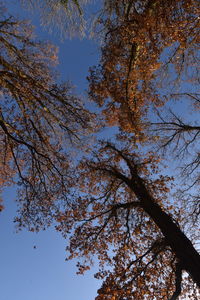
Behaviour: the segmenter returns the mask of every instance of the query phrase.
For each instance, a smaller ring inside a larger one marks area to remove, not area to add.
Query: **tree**
[[[22,193],[20,197],[24,199],[24,212],[32,211],[32,213],[44,214],[46,217],[46,210],[51,207],[55,198],[57,193],[66,192],[64,183],[68,176],[68,163],[69,155],[67,151],[75,141],[77,145],[79,137],[84,134],[84,132],[90,121],[90,115],[83,107],[80,100],[72,94],[70,85],[67,83],[59,85],[55,83],[55,74],[50,66],[56,63],[57,58],[56,53],[56,48],[50,44],[38,42],[31,39],[32,29],[30,25],[25,22],[19,21],[10,16],[4,16],[0,22],[0,45],[1,49],[0,64],[1,100],[0,112],[1,162],[0,168],[1,174],[1,186],[5,186],[5,184],[13,183],[15,173],[17,172],[19,176],[19,184],[23,185],[25,189]]]
[[[197,299],[199,294],[186,274],[182,277],[182,271],[188,272],[195,283],[199,286],[199,272],[200,256],[183,232],[183,222],[179,213],[167,196],[170,178],[162,175],[154,176],[157,172],[157,159],[154,153],[137,152],[132,149],[133,145],[126,142],[123,148],[120,140],[121,149],[109,143],[104,144],[93,161],[82,161],[81,166],[82,172],[80,177],[74,180],[80,184],[80,196],[75,195],[72,207],[59,215],[58,220],[61,224],[56,228],[66,233],[70,230],[74,233],[68,249],[71,254],[70,258],[82,256],[92,259],[95,254],[100,261],[101,271],[96,274],[97,278],[105,278],[97,299],[155,299],[176,299],[182,291],[184,300],[187,293]],[[81,273],[89,267],[84,262],[78,266]],[[106,271],[103,267],[104,263],[110,265]],[[141,156],[146,158],[141,161]]]
[[[67,179],[59,183],[60,173],[54,183],[56,190],[50,190],[50,200],[46,189],[52,181],[53,173],[49,174],[48,179],[43,186],[43,179],[46,169],[39,169],[39,179],[31,185],[25,198],[21,198],[21,215],[17,220],[20,226],[27,226],[33,230],[42,228],[52,222],[57,221],[56,229],[66,237],[70,235],[70,242],[67,249],[70,253],[69,258],[84,257],[78,264],[80,274],[88,269],[94,255],[100,260],[100,270],[95,276],[104,280],[96,300],[163,299],[176,299],[180,296],[183,300],[188,296],[198,300],[200,293],[200,255],[193,244],[197,238],[193,230],[189,230],[187,222],[192,223],[191,214],[195,215],[195,221],[199,216],[199,201],[195,195],[194,187],[198,182],[195,172],[200,160],[193,159],[189,175],[195,174],[188,179],[190,188],[190,196],[176,188],[181,182],[166,174],[166,168],[162,165],[168,163],[168,159],[160,154],[157,147],[173,149],[174,154],[183,149],[186,171],[190,166],[186,150],[198,140],[199,126],[183,120],[171,110],[169,119],[167,113],[167,106],[174,105],[170,98],[175,97],[177,103],[184,96],[184,101],[191,106],[191,100],[195,99],[194,106],[198,112],[199,95],[196,91],[198,82],[197,72],[199,33],[199,3],[194,0],[182,0],[114,1],[106,0],[99,16],[99,29],[105,31],[105,39],[102,49],[100,65],[92,69],[89,78],[91,99],[98,103],[104,127],[116,125],[119,130],[109,141],[97,141],[90,151],[75,167],[71,163]],[[65,171],[66,165],[59,165],[55,160],[55,166],[60,166],[59,170]],[[179,91],[175,93],[170,92],[177,84]],[[45,144],[45,153],[51,153]],[[197,152],[193,151],[195,157],[199,159]],[[45,106],[51,102],[48,97]],[[84,118],[87,112],[82,110]],[[180,166],[184,167],[182,158]],[[31,150],[29,145],[22,144]]]
[[[97,68],[93,68],[89,77],[91,98],[102,106],[106,124],[119,126],[121,134],[110,143],[105,142],[97,147],[96,158],[83,160],[80,166],[80,178],[74,181],[80,182],[79,193],[75,199],[71,210],[66,210],[58,219],[62,224],[57,228],[65,233],[70,230],[74,233],[68,249],[72,257],[81,256],[88,258],[95,254],[100,260],[101,268],[105,263],[111,267],[107,270],[103,269],[96,276],[105,279],[96,299],[176,299],[181,293],[184,300],[189,293],[193,300],[199,298],[199,291],[196,290],[195,285],[199,286],[199,271],[200,256],[184,233],[188,226],[185,218],[195,213],[196,221],[199,216],[199,209],[192,210],[200,206],[192,190],[189,201],[187,198],[187,209],[179,210],[184,197],[183,192],[178,194],[176,199],[170,199],[167,183],[170,178],[161,174],[156,176],[157,168],[160,164],[155,149],[158,139],[162,146],[177,146],[177,135],[181,140],[179,145],[185,149],[198,140],[199,126],[185,123],[172,112],[173,117],[177,121],[164,119],[159,112],[159,106],[163,110],[167,102],[174,96],[178,102],[185,95],[185,101],[195,98],[195,104],[197,108],[199,94],[196,93],[198,81],[197,71],[199,34],[199,6],[197,1],[119,1],[109,2],[109,9],[105,8],[102,22],[106,36],[102,50],[101,63]],[[182,92],[172,95],[170,89],[175,86],[166,77],[169,76]],[[80,273],[89,267],[85,261],[79,265]],[[156,118],[152,108],[156,109],[157,114],[161,122],[151,122]],[[194,132],[190,139],[182,139],[183,134]],[[193,172],[198,166],[198,160],[193,160]],[[164,140],[155,135],[153,129],[160,132]],[[160,80],[162,73],[166,74],[164,80]],[[200,182],[198,177],[191,185]],[[189,166],[186,155],[184,162]],[[187,272],[191,278],[186,275],[183,271]],[[168,82],[169,89],[165,89]],[[194,233],[190,233],[191,240]],[[164,134],[171,133],[169,137]],[[187,92],[183,92],[187,87]]]
[[[90,0],[79,0],[81,1],[75,0],[39,0],[35,1],[27,0],[20,0],[23,5],[31,9],[35,9],[39,11],[42,23],[46,27],[52,28],[60,33],[62,37],[66,37],[66,35],[73,36],[75,35],[84,36],[86,27],[85,13],[83,9],[86,4],[90,2]]]

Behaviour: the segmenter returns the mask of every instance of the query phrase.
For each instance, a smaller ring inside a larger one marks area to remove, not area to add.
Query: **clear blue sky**
[[[5,209],[0,215],[0,235],[1,245],[0,266],[1,300],[94,300],[100,282],[93,278],[93,272],[89,272],[84,275],[76,275],[76,261],[65,262],[66,252],[65,253],[66,242],[59,234],[52,229],[37,234],[24,231],[17,234],[13,222],[16,211],[16,207],[14,201],[16,194],[14,188],[10,188],[4,193],[5,205]],[[38,38],[51,40],[55,44],[59,46],[59,71],[63,80],[71,80],[77,87],[79,93],[83,92],[87,87],[86,79],[88,68],[96,63],[97,59],[97,46],[92,41],[84,40],[75,40],[60,42],[60,40],[54,36],[49,35],[39,26],[39,22],[37,18],[29,13],[22,10],[19,5],[19,1],[5,0],[7,8],[12,14],[26,16],[27,19],[33,19],[35,25]]]

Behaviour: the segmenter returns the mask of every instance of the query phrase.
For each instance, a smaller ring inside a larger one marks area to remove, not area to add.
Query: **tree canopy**
[[[60,35],[65,38],[67,35],[71,37],[75,35],[84,36],[86,28],[86,24],[85,7],[87,3],[92,2],[89,0],[37,0],[33,1],[29,0],[20,0],[24,7],[38,11],[40,15],[41,22],[43,26],[55,31]]]
[[[15,173],[18,172],[19,184],[23,185],[24,189],[21,195],[26,201],[25,205],[27,210],[31,210],[31,203],[35,203],[32,212],[39,213],[38,209],[45,214],[45,201],[49,203],[46,208],[51,207],[50,203],[58,192],[62,193],[65,188],[64,182],[67,178],[68,160],[67,148],[70,147],[73,142],[77,142],[80,136],[84,134],[84,131],[90,127],[90,114],[84,108],[80,100],[74,96],[69,83],[57,84],[55,80],[55,71],[50,67],[56,63],[57,57],[57,51],[54,46],[31,39],[32,29],[30,25],[25,22],[19,21],[12,17],[4,15],[0,22],[0,43],[1,51],[0,62],[1,66],[0,73],[1,90],[0,123],[1,147],[1,185],[3,186],[13,182]],[[32,201],[34,198],[36,202]]]
[[[200,207],[199,196],[199,166],[200,162],[198,144],[199,131],[198,117],[200,98],[198,90],[199,38],[200,9],[198,0],[173,0],[115,1],[105,0],[102,5],[98,18],[97,31],[104,34],[104,41],[101,47],[101,58],[98,66],[91,68],[88,78],[90,99],[98,104],[98,119],[94,118],[91,126],[91,113],[83,107],[80,100],[70,94],[68,86],[60,86],[54,83],[49,63],[55,59],[55,48],[31,40],[23,23],[7,17],[3,18],[0,28],[2,51],[1,64],[1,86],[2,94],[1,141],[5,155],[1,157],[2,185],[10,182],[17,170],[22,186],[19,200],[19,215],[16,219],[20,228],[25,226],[34,231],[52,224],[69,240],[67,249],[69,259],[79,257],[78,272],[83,273],[89,268],[95,258],[99,260],[99,272],[94,276],[104,280],[95,300],[168,299],[198,299],[200,295],[200,256],[197,244],[198,240]],[[74,161],[70,157],[71,149],[69,138],[80,138],[85,130],[90,139],[91,127],[95,129],[86,150],[82,149]],[[113,136],[100,138],[96,130],[113,126]],[[75,8],[79,10],[77,2],[73,1]],[[172,169],[172,160],[177,170]]]

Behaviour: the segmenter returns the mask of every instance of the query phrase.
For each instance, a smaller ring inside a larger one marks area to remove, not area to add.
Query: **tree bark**
[[[141,202],[141,206],[148,215],[149,215],[159,228],[163,234],[168,244],[171,248],[174,253],[182,266],[183,270],[187,271],[200,289],[200,255],[195,249],[191,242],[181,230],[174,222],[171,217],[165,212],[162,209],[156,202],[152,195],[148,191],[142,179],[136,173],[129,182],[128,184],[130,188]]]

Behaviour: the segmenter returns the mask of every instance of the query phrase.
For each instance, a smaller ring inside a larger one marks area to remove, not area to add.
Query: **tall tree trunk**
[[[168,244],[171,248],[180,262],[182,269],[188,272],[194,281],[200,289],[200,255],[195,249],[191,242],[181,230],[167,213],[163,211],[161,207],[158,205],[153,197],[149,192],[146,187],[142,179],[136,174],[135,174],[128,184],[130,188],[141,202],[141,206],[148,215],[149,215],[159,228],[165,237]]]

